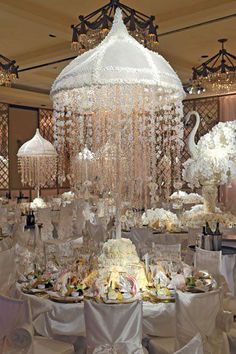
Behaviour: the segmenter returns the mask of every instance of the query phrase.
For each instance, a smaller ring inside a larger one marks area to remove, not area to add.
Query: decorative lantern
[[[151,181],[158,184],[157,193],[164,198],[169,197],[174,179],[181,178],[180,165],[181,150],[183,143],[182,100],[185,95],[179,78],[162,56],[145,48],[129,34],[122,20],[121,10],[117,9],[112,29],[100,45],[76,58],[64,69],[55,81],[51,91],[54,107],[55,131],[55,143],[59,156],[59,177],[62,182],[72,170],[70,163],[70,171],[66,169],[68,155],[72,164],[74,156],[86,146],[96,155],[96,174],[99,178],[102,189],[111,191],[116,199],[119,210],[121,201],[128,200],[135,207],[148,207],[149,189],[148,185]],[[104,161],[112,160],[112,168],[106,168]],[[105,148],[106,157],[102,152]]]
[[[57,153],[53,145],[48,141],[42,137],[38,128],[33,138],[22,145],[18,151],[17,156],[18,158],[19,170],[21,177],[21,181],[23,185],[27,185],[37,190],[38,198],[40,188],[52,185],[53,181],[55,181],[57,174]]]

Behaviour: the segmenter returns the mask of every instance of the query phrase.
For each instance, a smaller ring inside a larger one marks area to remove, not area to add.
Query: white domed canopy
[[[167,61],[160,55],[147,49],[130,36],[122,20],[122,14],[120,9],[117,9],[112,29],[105,39],[95,48],[79,56],[70,63],[60,74],[55,81],[52,87],[51,94],[54,95],[63,90],[69,90],[78,89],[86,86],[123,84],[132,85],[137,84],[142,85],[153,86],[157,89],[157,93],[160,95],[164,92],[169,95],[169,100],[183,99],[185,95],[180,81],[177,75]]]
[[[39,156],[55,156],[58,154],[57,153],[53,145],[48,141],[42,137],[39,131],[39,129],[36,129],[36,132],[33,138],[23,144],[18,151],[17,155],[18,157]]]

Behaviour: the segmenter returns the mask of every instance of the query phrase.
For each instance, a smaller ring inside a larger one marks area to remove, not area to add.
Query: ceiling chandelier
[[[193,67],[193,73],[192,82],[193,86],[198,87],[202,87],[208,90],[223,92],[232,90],[236,82],[236,56],[230,53],[225,49],[224,44],[228,39],[218,39],[222,46],[218,53],[213,56],[207,60],[197,67]]]
[[[137,40],[146,47],[157,52],[158,42],[157,30],[158,26],[154,24],[155,16],[148,16],[123,4],[118,0],[110,0],[110,2],[86,16],[79,16],[80,23],[71,26],[73,32],[72,37],[72,48],[77,49],[82,53],[98,45],[103,40],[110,30],[113,22],[115,12],[117,8],[121,8],[123,15],[123,20],[130,34]]]
[[[18,77],[18,70],[19,66],[15,65],[16,63],[16,61],[15,60],[11,60],[4,56],[0,54],[0,85],[10,86],[12,82],[16,80]]]

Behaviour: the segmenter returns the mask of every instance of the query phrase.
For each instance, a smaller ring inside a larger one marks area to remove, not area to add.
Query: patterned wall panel
[[[3,103],[0,103],[0,189],[9,189],[9,165],[8,146],[8,124],[9,112],[8,105]]]
[[[49,141],[53,144],[54,142],[54,134],[53,115],[53,111],[49,109],[39,109],[39,125],[40,133],[45,139]],[[49,188],[56,188],[57,186],[57,181],[55,181],[54,185],[46,186]]]
[[[54,142],[53,134],[54,136],[53,129],[54,131],[53,122],[53,111],[48,109],[40,109],[39,112],[39,127],[41,135],[52,143]]]

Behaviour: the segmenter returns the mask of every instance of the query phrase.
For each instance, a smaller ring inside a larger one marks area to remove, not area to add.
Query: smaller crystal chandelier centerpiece
[[[10,86],[12,82],[14,82],[18,77],[18,70],[19,66],[17,66],[15,60],[11,60],[4,56],[0,54],[0,85]]]
[[[79,50],[79,53],[82,53],[97,46],[105,37],[111,29],[116,9],[119,8],[123,11],[124,18],[124,22],[130,34],[131,35],[144,46],[156,52],[158,47],[157,25],[154,24],[155,16],[148,16],[123,4],[118,0],[110,0],[110,2],[86,16],[79,16],[80,23],[71,26],[73,32],[72,37],[72,47]]]
[[[219,52],[212,57],[208,59],[199,66],[193,68],[193,77],[192,79],[193,87],[199,88],[200,87],[204,88],[210,91],[220,92],[224,92],[231,91],[236,88],[236,57],[225,49],[224,45],[227,39],[220,39],[218,40],[221,44],[221,48]]]
[[[36,188],[39,194],[39,189],[47,185],[51,185],[53,181],[55,181],[57,173],[57,153],[53,145],[48,141],[42,137],[38,128],[33,138],[22,145],[17,154],[19,166],[19,170],[21,177],[21,181],[23,185],[27,185],[31,187]]]

